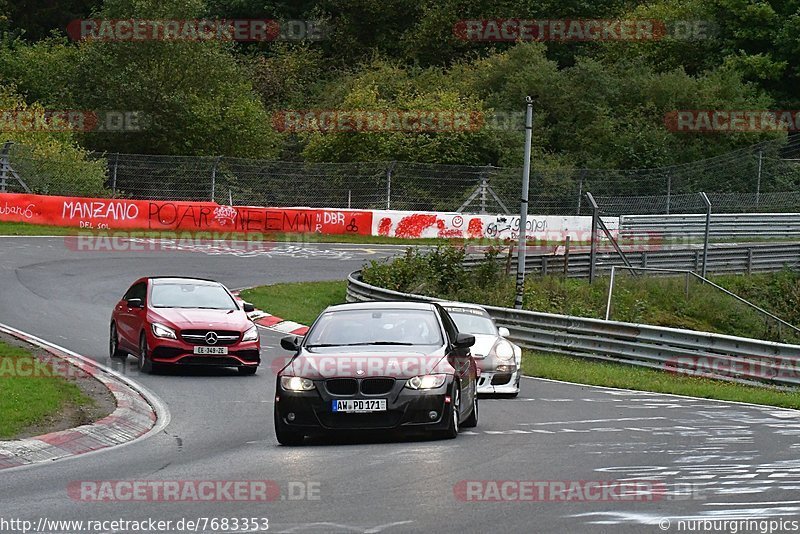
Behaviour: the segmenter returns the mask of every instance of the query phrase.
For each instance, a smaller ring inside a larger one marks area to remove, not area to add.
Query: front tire
[[[139,348],[138,363],[138,367],[139,371],[145,374],[149,374],[153,372],[153,364],[151,360],[148,355],[148,349],[146,337],[143,332],[140,337]]]
[[[460,388],[458,383],[454,383],[453,389],[453,393],[451,396],[451,408],[448,416],[450,420],[448,427],[439,434],[442,439],[453,439],[458,436],[460,421]]]
[[[473,405],[471,414],[468,417],[463,423],[463,427],[468,428],[473,428],[477,426],[478,422],[478,407],[477,388],[474,388],[473,393]]]
[[[277,408],[274,409],[274,425],[276,438],[280,445],[285,446],[294,446],[302,444],[304,437],[302,433],[289,429],[278,414]]]
[[[119,345],[119,339],[116,324],[112,322],[110,326],[109,341],[109,355],[111,359],[116,359],[124,361],[127,356],[127,352],[120,350]]]

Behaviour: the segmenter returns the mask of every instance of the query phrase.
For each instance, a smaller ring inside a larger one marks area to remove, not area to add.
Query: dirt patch
[[[112,394],[101,382],[78,369],[73,373],[68,373],[64,379],[77,386],[80,390],[90,401],[84,404],[79,404],[69,401],[59,411],[48,416],[43,420],[20,431],[13,439],[18,439],[32,437],[57,431],[66,430],[78,426],[88,424],[103,418],[112,413],[116,408],[116,401]],[[54,358],[49,352],[4,333],[0,332],[0,340],[10,345],[20,347],[28,351],[36,358],[45,361]]]

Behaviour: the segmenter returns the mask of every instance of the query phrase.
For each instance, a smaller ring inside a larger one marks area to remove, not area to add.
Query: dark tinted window
[[[146,282],[140,282],[135,284],[128,290],[122,300],[140,299],[144,302],[146,295]]]
[[[323,313],[307,336],[307,346],[332,345],[337,346],[346,345],[394,344],[403,345],[443,345],[441,328],[434,312],[430,310],[404,309],[368,309],[354,310],[335,310]]]

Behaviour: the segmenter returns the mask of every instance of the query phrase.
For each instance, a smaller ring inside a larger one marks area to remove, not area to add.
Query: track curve
[[[271,415],[274,380],[268,362],[287,355],[278,346],[279,335],[263,331],[263,367],[255,377],[240,377],[234,372],[194,372],[139,376],[130,360],[123,372],[160,396],[169,406],[172,421],[162,433],[126,446],[56,464],[5,472],[0,490],[0,518],[86,520],[153,518],[172,521],[201,517],[269,517],[271,531],[304,532],[506,531],[511,532],[663,532],[658,521],[669,517],[675,531],[678,518],[795,518],[800,512],[796,491],[800,486],[799,444],[800,412],[663,395],[596,388],[533,379],[525,380],[518,400],[482,400],[480,425],[453,441],[398,440],[320,442],[297,448],[280,448],[274,440]],[[0,238],[0,321],[107,364],[107,324],[112,306],[133,279],[150,274],[177,274],[215,278],[232,288],[282,281],[341,279],[367,260],[393,254],[397,249],[388,246],[316,245],[279,246],[252,256],[216,251],[83,253],[67,248],[63,238]],[[275,480],[286,498],[291,482],[319,484],[319,500],[279,500],[267,503],[237,502],[195,503],[153,502],[79,502],[66,492],[71,480]],[[522,480],[566,481],[646,480],[663,482],[670,495],[653,501],[555,502],[463,502],[453,490],[466,480]]]

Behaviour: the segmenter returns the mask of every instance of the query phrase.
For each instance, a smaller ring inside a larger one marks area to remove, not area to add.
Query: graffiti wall
[[[372,235],[377,235],[408,238],[474,238],[506,239],[517,240],[521,221],[519,215],[473,215],[457,213],[412,212],[374,210]],[[569,216],[548,216],[528,215],[526,222],[526,234],[529,239],[540,241],[563,242],[568,234],[573,242],[588,242],[591,238],[591,217]],[[618,217],[603,217],[604,221],[614,236],[618,233],[619,221]]]
[[[183,202],[65,197],[6,193],[0,195],[0,221],[20,222],[95,230],[141,230],[235,232],[353,234],[413,238],[518,239],[519,215],[475,215],[454,213],[296,208],[272,208],[248,206],[226,206],[208,202]],[[591,237],[591,217],[530,215],[525,225],[529,240],[563,242],[568,235],[573,242],[589,242]],[[618,232],[619,218],[603,217],[612,234]]]
[[[238,206],[224,206],[208,202],[180,202],[110,199],[97,199],[19,194],[0,194],[0,221],[20,222],[98,230],[130,230],[134,229],[206,231],[221,232],[314,232],[330,234],[352,234],[369,235],[372,230],[372,213],[368,211],[298,208],[273,208]]]

